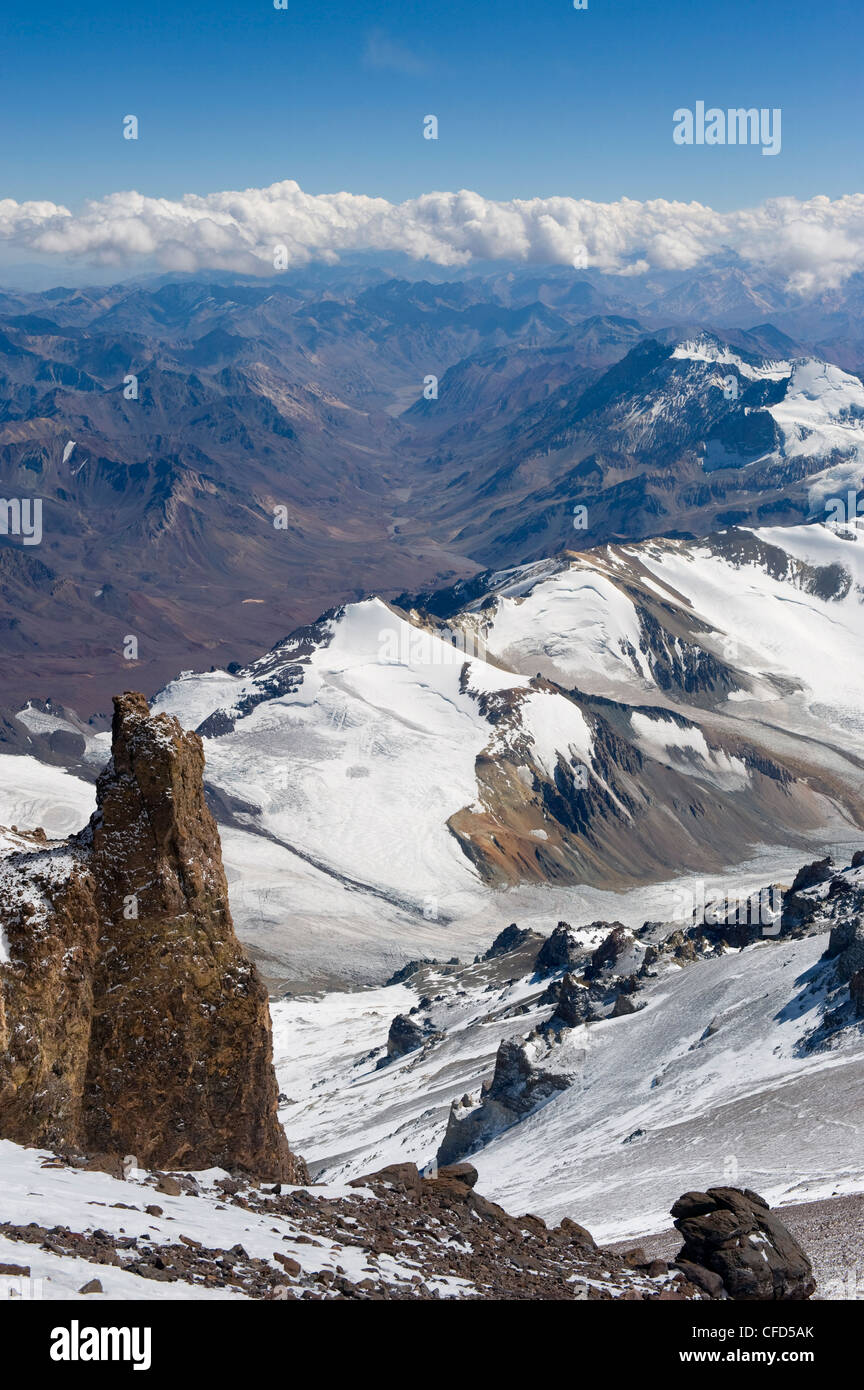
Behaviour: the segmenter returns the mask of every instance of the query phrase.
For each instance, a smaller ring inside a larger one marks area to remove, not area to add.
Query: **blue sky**
[[[357,4],[289,0],[285,12],[262,0],[129,4],[94,0],[78,5],[8,1],[0,32],[0,198],[47,199],[77,208],[82,200],[128,189],[168,198],[294,179],[312,194],[345,190],[400,200],[433,190],[471,188],[494,200],[562,194],[605,201],[621,197],[697,199],[722,210],[751,205],[778,194],[836,196],[860,189],[862,17],[860,4],[845,0],[729,0],[715,5],[685,0],[591,0],[587,11],[574,11],[571,0]],[[672,142],[672,111],[702,99],[710,105],[783,108],[783,150],[777,158],[764,158],[758,148],[678,148]],[[138,142],[121,139],[121,119],[132,112],[141,120]],[[421,118],[431,112],[440,118],[439,141],[421,139]]]

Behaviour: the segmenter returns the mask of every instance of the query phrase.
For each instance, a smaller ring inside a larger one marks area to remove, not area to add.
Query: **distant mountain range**
[[[864,392],[855,370],[864,359],[855,325],[861,285],[802,304],[734,264],[701,275],[625,278],[560,270],[503,271],[454,281],[409,281],[348,268],[326,281],[311,271],[265,283],[218,277],[0,296],[0,498],[42,500],[44,537],[37,546],[0,534],[0,625],[4,654],[0,703],[52,696],[88,715],[108,708],[111,693],[130,682],[153,690],[185,667],[243,665],[279,637],[337,603],[439,589],[488,567],[529,562],[560,550],[655,536],[704,536],[721,526],[795,524],[824,515],[825,497],[861,484]]]

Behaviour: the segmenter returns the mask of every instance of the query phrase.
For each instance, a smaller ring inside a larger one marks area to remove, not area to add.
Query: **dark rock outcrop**
[[[466,1162],[461,1162],[443,1166],[436,1171],[438,1178],[462,1183],[469,1188],[475,1188],[479,1177],[477,1170],[474,1166]]]
[[[572,1083],[571,1076],[545,1068],[540,1059],[546,1055],[543,1045],[535,1035],[527,1039],[504,1039],[499,1046],[492,1080],[483,1090],[480,1102],[476,1105],[453,1102],[446,1131],[435,1161],[441,1166],[450,1165],[479,1148],[494,1136],[546,1103]]]
[[[570,970],[585,960],[588,954],[587,949],[574,930],[568,923],[561,921],[540,948],[535,961],[535,971],[538,977],[564,970]]]
[[[423,966],[435,964],[436,962],[427,958],[422,960],[411,960],[397,970],[387,979],[386,984],[391,985],[404,983],[420,970]]]
[[[589,991],[568,972],[558,984],[555,1011],[543,1027],[544,1031],[548,1030],[557,1031],[578,1026],[588,1019],[591,1006]]]
[[[528,929],[521,929],[513,922],[500,932],[493,942],[492,946],[486,951],[480,959],[487,961],[497,958],[510,952],[521,946],[531,939],[535,934]]]
[[[770,1209],[762,1197],[748,1189],[710,1188],[707,1193],[688,1192],[671,1207],[674,1224],[685,1240],[676,1263],[689,1279],[714,1297],[724,1296],[739,1301],[772,1300],[807,1300],[816,1289],[810,1261],[790,1232]]]
[[[802,866],[797,872],[790,889],[790,893],[798,893],[821,883],[832,876],[834,869],[832,857],[828,856],[826,858]]]
[[[420,1192],[421,1176],[416,1164],[409,1162],[388,1165],[370,1174],[349,1181],[348,1185],[352,1187],[359,1187],[375,1185],[385,1185],[400,1191]]]
[[[825,953],[826,959],[835,961],[837,979],[842,983],[849,983],[854,975],[864,968],[864,917],[854,916],[839,920],[831,929],[828,947]]]
[[[421,1047],[425,1039],[426,1033],[423,1027],[407,1015],[398,1015],[392,1020],[389,1030],[387,1042],[387,1053],[388,1059],[398,1058]]]
[[[617,923],[592,954],[585,972],[586,978],[594,979],[605,973],[612,974],[617,973],[616,968],[624,957],[633,951],[635,944],[634,935],[623,924]]]
[[[134,1155],[141,1166],[164,1169],[220,1166],[279,1180],[306,1181],[305,1165],[291,1154],[279,1123],[267,994],[234,933],[217,829],[204,799],[202,741],[166,714],[151,716],[144,695],[128,693],[115,699],[111,760],[97,782],[97,810],[86,829],[61,845],[13,854],[0,864],[0,921],[9,945],[10,962],[0,968],[0,1135],[21,1143],[110,1155]]]

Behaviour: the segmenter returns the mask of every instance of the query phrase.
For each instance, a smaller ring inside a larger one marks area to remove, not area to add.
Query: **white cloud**
[[[127,266],[145,257],[171,270],[207,268],[271,274],[276,246],[286,246],[288,265],[301,265],[313,259],[335,260],[342,253],[358,250],[399,252],[447,266],[462,266],[477,258],[571,265],[577,248],[586,247],[588,267],[628,275],[649,268],[690,269],[721,251],[731,251],[785,279],[791,289],[806,292],[835,287],[864,265],[864,194],[852,194],[833,200],[777,198],[751,209],[722,213],[697,203],[622,200],[607,204],[562,197],[496,202],[469,191],[429,193],[400,204],[349,193],[307,195],[291,180],[264,188],[163,200],[125,191],[88,203],[78,212],[47,202],[0,201],[0,242],[31,253]]]

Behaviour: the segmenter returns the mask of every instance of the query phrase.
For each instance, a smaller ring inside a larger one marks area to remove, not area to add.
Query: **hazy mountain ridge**
[[[438,586],[488,563],[516,563],[572,546],[652,534],[705,534],[719,524],[797,523],[813,514],[812,477],[851,453],[853,423],[847,419],[838,454],[784,451],[785,432],[757,380],[770,359],[791,364],[814,350],[805,335],[791,337],[763,320],[752,332],[724,329],[735,363],[684,362],[674,351],[683,343],[703,341],[712,324],[709,295],[700,320],[688,299],[686,324],[652,323],[644,286],[587,273],[521,271],[439,282],[403,280],[349,267],[326,286],[313,271],[262,284],[217,278],[0,296],[0,493],[42,500],[44,537],[38,547],[0,536],[0,616],[8,651],[20,659],[3,670],[3,701],[61,693],[83,713],[108,709],[108,696],[130,677],[152,689],[186,665],[244,663],[279,635],[334,604],[371,594]],[[739,398],[726,402],[721,384],[729,371],[741,382]],[[575,506],[587,507],[586,529],[572,527]],[[437,377],[437,399],[424,399],[424,384]],[[137,659],[124,654],[129,635],[138,641]],[[668,413],[684,404],[676,426]]]

